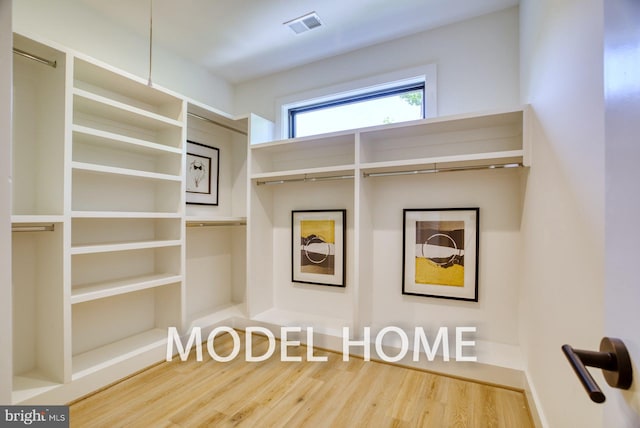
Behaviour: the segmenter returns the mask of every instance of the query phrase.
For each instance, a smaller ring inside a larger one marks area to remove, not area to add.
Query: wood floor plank
[[[238,357],[228,362],[213,361],[204,350],[204,361],[197,361],[193,353],[185,362],[176,359],[158,365],[70,405],[70,419],[72,427],[244,427],[309,427],[313,428],[370,427],[534,427],[523,392],[476,383],[383,363],[369,362],[353,357],[347,362],[342,361],[342,355],[322,350],[314,350],[314,356],[327,355],[328,362],[306,362],[306,347],[289,347],[287,355],[302,355],[302,362],[281,362],[278,345],[273,356],[262,362],[246,362],[244,356],[244,333],[238,332],[243,343]],[[234,345],[228,333],[215,337],[215,350],[220,355],[228,355]],[[265,337],[253,335],[253,355],[262,355],[269,345]]]

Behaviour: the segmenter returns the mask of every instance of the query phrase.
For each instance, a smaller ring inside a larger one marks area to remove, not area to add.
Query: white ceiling
[[[513,6],[520,0],[110,0],[79,0],[103,15],[148,38],[150,5],[153,1],[153,42],[205,67],[215,74],[233,83],[237,83],[325,58]],[[298,35],[282,23],[312,11],[316,11],[323,23],[323,27]]]

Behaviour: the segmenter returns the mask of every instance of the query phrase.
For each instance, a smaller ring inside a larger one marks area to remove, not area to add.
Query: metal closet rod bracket
[[[604,402],[606,398],[602,391],[586,368],[586,366],[594,367],[602,369],[604,377],[608,384],[612,387],[622,389],[629,389],[633,381],[633,377],[631,360],[626,347],[620,339],[605,337],[600,342],[600,352],[576,349],[567,344],[562,346],[562,350],[592,401],[599,403]]]

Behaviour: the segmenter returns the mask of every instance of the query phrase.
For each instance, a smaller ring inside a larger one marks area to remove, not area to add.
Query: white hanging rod
[[[46,59],[42,57],[27,52],[17,48],[13,48],[13,52],[18,55],[35,61],[49,66],[53,68],[57,68],[57,63],[54,59],[54,61]]]
[[[220,221],[208,222],[204,221],[202,222],[189,222],[185,225],[188,227],[210,227],[231,226],[242,226],[246,225],[246,221]]]
[[[219,122],[213,120],[191,112],[186,113],[192,117],[205,121],[212,123],[216,125],[224,128],[241,134],[247,136],[247,132],[245,132]]]
[[[314,177],[308,177],[292,179],[286,179],[266,181],[257,181],[256,184],[259,185],[267,185],[282,184],[294,182],[307,182],[328,181],[348,179],[352,179],[355,177],[352,175],[342,175],[338,176]]]
[[[47,224],[45,225],[12,225],[12,232],[33,232],[52,231],[56,230],[54,224]]]
[[[403,171],[397,171],[379,172],[371,173],[363,172],[363,178],[372,177],[394,176],[403,175],[409,175],[424,174],[445,172],[462,171],[493,169],[518,168],[524,166],[520,163],[510,163],[508,164],[496,164],[482,165],[458,167],[438,168],[436,163],[434,164],[434,168],[426,169]]]

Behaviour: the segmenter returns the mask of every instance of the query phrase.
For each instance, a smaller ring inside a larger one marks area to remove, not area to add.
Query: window
[[[421,119],[425,118],[425,83],[423,82],[408,84],[363,93],[359,93],[346,97],[331,99],[320,102],[301,105],[288,109],[289,137],[293,138],[343,130]]]

